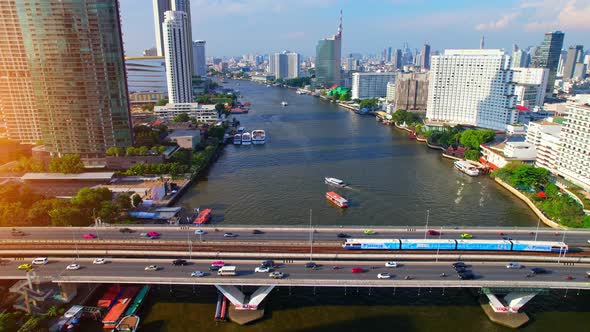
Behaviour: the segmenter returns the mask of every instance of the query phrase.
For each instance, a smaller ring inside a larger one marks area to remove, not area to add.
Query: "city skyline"
[[[192,2],[193,30],[193,39],[208,40],[208,56],[234,56],[253,53],[266,53],[279,49],[289,49],[300,53],[305,57],[313,55],[316,41],[337,27],[339,9],[344,11],[344,28],[347,32],[342,45],[342,55],[354,52],[378,54],[386,47],[400,48],[404,42],[409,42],[412,48],[421,48],[425,42],[431,45],[433,51],[454,48],[478,48],[481,36],[485,34],[486,48],[502,48],[509,52],[513,43],[525,47],[538,45],[542,40],[542,34],[548,31],[561,30],[567,34],[564,45],[577,44],[590,44],[589,37],[584,32],[590,25],[584,18],[590,15],[590,0],[562,1],[555,3],[548,1],[498,1],[493,3],[475,4],[461,0],[446,4],[425,0],[413,2],[403,0],[387,1],[375,1],[375,6],[364,6],[350,1],[338,2],[327,0],[322,1],[274,2],[263,0],[238,0],[202,1]],[[145,31],[154,29],[152,6],[141,6],[141,0],[128,0],[121,3],[122,19],[126,56],[140,55],[143,50],[156,45],[155,36]],[[403,31],[403,34],[392,34],[391,31]],[[240,43],[227,43],[232,40],[240,40]],[[227,21],[232,24],[220,24]]]

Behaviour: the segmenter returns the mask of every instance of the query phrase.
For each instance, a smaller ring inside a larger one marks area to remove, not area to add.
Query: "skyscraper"
[[[198,41],[193,41],[192,45],[193,51],[193,64],[194,68],[193,75],[202,77],[206,76],[207,71],[206,64],[206,57],[205,48],[206,42],[203,40],[196,40]]]
[[[341,84],[341,51],[342,29],[342,10],[340,13],[340,22],[337,34],[327,38],[319,40],[319,41],[316,47],[316,59],[315,64],[316,80],[318,84],[326,87]]]
[[[553,32],[546,32],[543,43],[537,48],[532,60],[532,67],[541,68],[549,68],[549,73],[547,91],[547,95],[551,96],[553,93],[560,53],[563,45],[564,33],[557,31]]]
[[[389,62],[391,62],[392,58],[392,48],[391,46],[387,48],[387,57],[386,61]]]
[[[399,69],[400,69],[403,67],[402,60],[402,50],[400,49],[396,49],[392,56],[392,60],[394,68]]]
[[[288,78],[295,78],[299,77],[300,73],[300,67],[301,59],[300,54],[293,52],[289,52],[291,53],[287,53],[288,65],[287,79]]]
[[[188,30],[187,14],[183,11],[166,11],[163,24],[164,46],[169,103],[173,104],[180,103],[188,103],[192,102],[192,81],[190,65],[192,59],[189,55],[188,50],[192,48],[192,43],[188,43]]]
[[[512,56],[512,67],[517,67],[521,68],[523,67],[527,67],[527,62],[526,60],[528,55],[527,52],[521,49],[517,49],[516,51],[513,51]]]
[[[270,74],[274,75],[276,79],[281,78],[287,78],[288,74],[288,65],[289,65],[287,53],[285,50],[284,52],[280,53],[271,54],[269,58],[269,70]]]
[[[192,30],[190,6],[190,0],[153,0],[153,10],[155,30],[156,46],[158,56],[164,56],[164,43],[165,39],[163,33],[162,24],[165,19],[165,12],[170,10],[175,11],[182,11],[186,13],[188,25],[187,32],[188,30],[187,37],[190,42],[192,42]],[[191,47],[188,51],[191,59],[193,58],[192,52],[193,52]],[[190,68],[192,73],[195,71],[191,60]]]
[[[422,51],[421,59],[421,63],[420,65],[423,70],[429,70],[430,68],[430,45],[428,44],[424,44]]]
[[[4,0],[0,5],[3,15],[3,25],[0,29],[0,41],[10,39],[12,44],[0,54],[1,109],[8,126],[9,135],[18,138],[20,130],[35,131],[44,144],[46,150],[54,156],[71,153],[79,154],[84,158],[102,157],[109,146],[126,147],[132,145],[132,138],[119,12],[118,0]],[[10,60],[11,68],[6,68],[6,56],[13,56]],[[34,137],[21,136],[20,141],[26,141]],[[25,101],[15,101],[14,98],[29,98]],[[10,30],[4,27],[11,23]]]
[[[576,64],[583,62],[583,58],[584,54],[582,45],[575,45],[568,48],[566,60],[564,65],[563,74],[563,80],[569,80],[573,77],[575,69]]]
[[[486,36],[482,35],[480,41],[480,49],[484,49],[485,47],[485,37]]]

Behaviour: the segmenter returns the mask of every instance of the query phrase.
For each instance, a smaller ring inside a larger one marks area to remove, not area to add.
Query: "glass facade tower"
[[[549,69],[549,73],[547,89],[547,93],[550,97],[553,93],[555,80],[564,38],[564,33],[558,31],[545,33],[543,42],[540,47],[538,47],[532,61],[532,67],[539,68],[545,68]]]

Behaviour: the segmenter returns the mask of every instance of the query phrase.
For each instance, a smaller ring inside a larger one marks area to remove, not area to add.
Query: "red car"
[[[90,233],[86,234],[84,234],[83,237],[85,239],[94,239],[98,237],[94,234]]]
[[[351,269],[351,272],[354,273],[362,273],[365,271],[361,268],[359,267],[355,267]]]
[[[433,230],[428,230],[427,233],[428,235],[433,236],[437,236],[441,234],[440,232]]]
[[[160,233],[159,232],[151,231],[147,233],[147,236],[151,238],[155,237],[159,237],[160,235]]]

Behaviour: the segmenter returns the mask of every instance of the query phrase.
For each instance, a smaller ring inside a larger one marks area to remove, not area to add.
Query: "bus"
[[[236,267],[237,266],[222,266],[218,271],[218,276],[234,276],[237,274]]]

